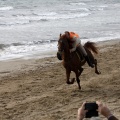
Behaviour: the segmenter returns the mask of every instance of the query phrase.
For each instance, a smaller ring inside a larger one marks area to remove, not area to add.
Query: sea
[[[87,41],[97,42],[102,41],[108,40],[119,39],[120,37],[120,0],[0,0],[0,61],[10,60],[18,58],[26,59],[37,58],[42,58],[47,57],[56,56],[58,39],[61,32],[62,34],[66,31],[72,31],[78,33],[80,37],[83,44]]]

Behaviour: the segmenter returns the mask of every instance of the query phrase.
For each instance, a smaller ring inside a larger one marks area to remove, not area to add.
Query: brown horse
[[[77,52],[77,51],[70,53],[69,46],[70,48],[69,42],[68,44],[68,40],[65,35],[66,34],[61,35],[60,33],[60,37],[58,41],[58,50],[57,54],[60,54],[58,53],[62,54],[63,66],[65,67],[66,71],[66,75],[67,79],[66,83],[69,84],[73,84],[75,80],[75,78],[70,79],[72,80],[68,79],[70,78],[70,74],[72,70],[75,73],[77,82],[78,84],[79,89],[81,89],[80,83],[80,79],[79,78],[81,74],[83,71],[82,65],[83,66],[85,63],[86,61],[83,57],[82,61]],[[86,42],[84,45],[85,50],[86,48],[87,53],[91,59],[93,64],[95,65],[95,72],[96,74],[100,74],[100,73],[97,69],[97,60],[95,59],[94,58],[92,53],[91,54],[91,50],[94,54],[95,52],[97,55],[98,51],[98,50],[95,43],[93,42]]]

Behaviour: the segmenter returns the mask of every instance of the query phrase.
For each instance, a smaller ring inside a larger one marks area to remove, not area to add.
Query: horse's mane
[[[60,39],[66,39],[67,41],[66,35],[64,34],[60,34]]]
[[[72,47],[69,40],[68,39],[65,34],[60,34],[60,39],[64,40],[64,43],[68,45],[70,50]]]

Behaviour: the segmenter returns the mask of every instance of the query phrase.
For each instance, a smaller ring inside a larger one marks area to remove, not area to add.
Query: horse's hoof
[[[79,90],[81,90],[81,86],[80,85]]]
[[[65,83],[70,84],[70,82],[68,81]]]
[[[72,78],[71,83],[72,85],[75,81],[75,78]]]
[[[99,75],[100,74],[102,73],[99,71],[94,72]]]
[[[75,78],[72,78],[71,81],[68,81],[65,83],[69,84],[73,84],[75,82]]]

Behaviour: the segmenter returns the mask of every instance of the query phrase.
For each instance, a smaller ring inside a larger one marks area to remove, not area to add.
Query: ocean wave
[[[0,50],[4,50],[9,47],[13,47],[22,46],[26,46],[39,45],[47,44],[56,42],[58,40],[40,40],[38,41],[25,42],[21,42],[20,44],[20,42],[8,44],[0,44]]]
[[[56,42],[58,40],[38,40],[40,41],[34,41],[26,43],[29,45],[39,45],[52,43]]]
[[[17,58],[24,57],[28,55],[29,57],[29,55],[33,55],[37,53],[40,55],[41,54],[43,54],[47,51],[51,50],[55,50],[57,49],[57,45],[56,44],[58,43],[54,42],[57,40],[48,40],[44,41],[40,40],[42,41],[34,41],[26,43],[25,42],[23,43],[14,43],[6,45],[7,44],[0,44],[1,48],[0,46],[1,50],[0,48],[0,60],[4,60]]]
[[[12,43],[10,44],[0,44],[0,50],[4,50],[9,47],[14,46],[20,46],[25,44],[21,43]]]
[[[5,50],[3,49],[10,46],[6,44],[5,44],[0,44],[0,50]]]
[[[52,20],[67,19],[72,19],[81,17],[85,17],[91,14],[90,12],[79,12],[78,10],[76,14],[75,11],[71,11],[67,14],[65,13],[61,13],[54,15],[46,15],[40,16],[42,15],[38,16],[40,15],[32,15],[34,16],[30,15],[13,15],[13,17],[12,17],[8,19],[9,18],[5,18],[3,17],[1,22],[0,20],[0,26],[9,26],[22,25],[26,25],[32,23],[42,22],[46,22]]]
[[[45,12],[43,13],[32,13],[33,15],[40,16],[52,16],[58,14],[55,12]]]
[[[30,23],[30,21],[15,21],[13,22],[8,22],[0,23],[0,26],[8,26],[21,25],[25,25]]]
[[[19,43],[13,43],[10,45],[17,46],[21,46],[25,44],[21,43],[17,42]]]
[[[102,5],[104,6],[91,6],[90,11],[102,11],[106,9],[107,8],[109,7],[106,5]]]
[[[83,2],[73,2],[69,4],[71,5],[75,5],[73,6],[80,5],[78,6],[82,5],[80,6],[87,5]]]
[[[11,6],[7,6],[5,7],[0,7],[0,11],[3,11],[15,9]]]
[[[75,9],[69,9],[72,11],[76,11],[79,12],[77,11],[83,12],[87,12],[91,11],[87,8],[75,8],[77,9],[73,8]]]

